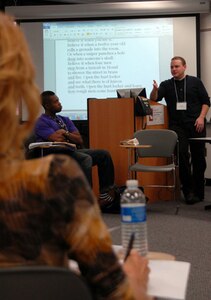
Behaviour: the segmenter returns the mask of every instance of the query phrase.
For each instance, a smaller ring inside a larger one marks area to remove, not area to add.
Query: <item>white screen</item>
[[[183,56],[187,61],[189,75],[197,75],[196,19],[195,15],[186,17],[139,18],[131,19],[68,21],[21,23],[25,32],[33,54],[38,76],[38,84],[41,90],[52,90],[58,95],[63,107],[62,113],[74,120],[87,120],[87,98],[112,98],[117,97],[116,90],[123,88],[137,88],[144,87],[149,98],[153,79],[160,82],[171,77],[170,70],[170,59],[175,55]]]

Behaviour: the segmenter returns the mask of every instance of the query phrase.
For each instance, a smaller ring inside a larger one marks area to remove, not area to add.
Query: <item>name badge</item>
[[[176,109],[179,110],[187,110],[187,102],[177,102]]]

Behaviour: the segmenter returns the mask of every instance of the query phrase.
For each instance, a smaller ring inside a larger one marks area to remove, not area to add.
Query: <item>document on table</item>
[[[148,286],[148,295],[153,296],[157,298],[163,298],[181,300],[185,300],[188,281],[190,269],[190,263],[186,262],[171,260],[149,259],[149,266],[150,270]],[[113,245],[113,249],[119,258],[121,263],[123,262],[123,251],[122,246],[118,245]],[[70,261],[70,268],[75,271],[79,272],[77,263],[74,261]]]
[[[181,300],[185,300],[189,274],[190,270],[190,263],[186,262],[166,260],[150,260],[149,263],[150,270],[148,288],[148,295],[153,296],[164,298]]]

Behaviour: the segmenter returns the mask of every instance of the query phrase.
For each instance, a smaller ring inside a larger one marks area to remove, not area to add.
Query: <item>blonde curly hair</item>
[[[32,130],[35,121],[40,111],[40,93],[38,88],[35,83],[35,71],[26,41],[24,35],[18,25],[14,22],[13,18],[0,12],[0,118],[1,122],[0,131],[0,166],[2,167],[4,163],[3,161],[11,161],[14,159],[19,160],[24,158],[23,151],[23,142]],[[28,121],[21,125],[17,114],[17,110],[22,103],[25,106],[28,114]]]

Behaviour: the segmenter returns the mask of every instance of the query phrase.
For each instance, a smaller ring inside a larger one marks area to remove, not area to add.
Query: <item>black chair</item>
[[[56,267],[40,266],[29,266],[25,267],[4,268],[0,269],[0,298],[3,300],[13,300],[15,299],[28,300],[92,300],[93,298],[89,289],[85,282],[77,275],[68,269]]]

